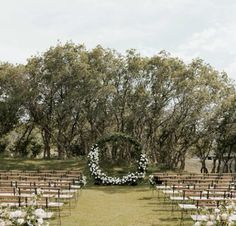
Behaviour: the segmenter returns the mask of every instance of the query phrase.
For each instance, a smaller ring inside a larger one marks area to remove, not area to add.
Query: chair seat
[[[181,209],[188,210],[193,210],[197,209],[197,206],[193,204],[178,204]]]
[[[177,201],[181,201],[188,200],[188,198],[187,197],[177,196],[172,196],[171,195],[170,200]]]

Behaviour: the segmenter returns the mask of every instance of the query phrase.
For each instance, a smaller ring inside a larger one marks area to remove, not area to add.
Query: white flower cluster
[[[212,210],[205,208],[202,211],[203,214],[202,221],[198,221],[193,225],[196,226],[215,226],[219,225],[226,226],[233,226],[234,224],[232,218],[232,214],[233,216],[236,212],[236,207],[234,203],[234,202],[231,203],[225,206],[221,206]]]
[[[87,177],[83,175],[80,181],[79,180],[79,184],[82,184],[80,185],[85,186],[87,183]]]
[[[6,208],[1,208],[0,211],[0,226],[49,226],[49,223],[46,221],[44,221],[45,215],[46,217],[46,213],[43,209],[39,208],[35,208],[37,207],[35,205],[31,205],[29,206],[21,207],[20,209],[13,211],[8,207]]]
[[[145,172],[147,167],[148,161],[148,160],[145,154],[141,154],[140,159],[138,163],[138,171],[133,173],[129,173],[129,174],[122,177],[112,177],[108,176],[104,173],[102,171],[99,166],[99,149],[97,145],[94,145],[91,150],[88,156],[89,160],[89,164],[88,164],[90,169],[91,175],[94,176],[95,180],[100,182],[101,184],[108,185],[118,185],[131,184],[135,184],[139,178],[140,179],[141,179],[145,177]]]
[[[149,178],[149,182],[151,186],[155,186],[156,184],[156,183],[155,179],[153,175],[150,175]]]

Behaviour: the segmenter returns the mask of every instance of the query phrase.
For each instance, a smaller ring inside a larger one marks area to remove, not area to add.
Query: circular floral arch
[[[119,134],[121,133],[117,134],[113,134],[102,139],[97,142],[96,144],[92,146],[91,150],[88,155],[89,163],[88,163],[91,174],[94,177],[96,184],[113,185],[136,184],[138,180],[143,179],[145,176],[145,172],[147,167],[148,161],[146,155],[142,153],[142,148],[140,144],[135,140],[131,137],[125,134]],[[135,152],[140,154],[140,157],[138,163],[138,168],[136,172],[130,173],[122,177],[114,177],[108,176],[100,169],[99,162],[99,155],[100,147],[104,145],[106,142],[113,141],[117,141],[120,140],[128,142],[134,146]]]

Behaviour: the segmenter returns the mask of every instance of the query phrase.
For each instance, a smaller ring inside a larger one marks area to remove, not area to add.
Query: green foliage
[[[0,63],[0,137],[4,136],[6,134],[12,130],[17,124],[23,115],[23,111],[21,107],[22,105],[23,98],[22,97],[23,93],[22,78],[23,70],[22,66],[14,66],[10,64],[6,63]]]
[[[29,139],[40,136],[39,145],[42,145],[44,158],[50,158],[55,152],[60,159],[78,155],[85,155],[89,152],[91,145],[109,133],[125,133],[140,141],[145,151],[153,162],[167,169],[184,169],[185,158],[188,153],[193,153],[200,157],[203,165],[210,152],[217,151],[220,160],[221,152],[229,152],[229,143],[234,140],[234,127],[225,125],[233,125],[229,118],[234,118],[231,98],[235,93],[234,86],[227,78],[227,74],[219,72],[199,59],[193,60],[190,64],[186,64],[182,61],[163,51],[153,57],[143,57],[134,50],[129,50],[124,56],[113,50],[103,48],[99,46],[89,51],[83,46],[68,42],[52,47],[43,54],[31,57],[26,65],[17,66],[6,64],[1,64],[0,77],[0,136],[2,137],[12,131],[18,131],[20,142],[15,146],[24,154],[23,150]],[[124,145],[124,158],[130,159],[129,153],[129,147]],[[39,152],[40,148],[36,145],[33,149],[33,153]],[[234,145],[230,150],[230,156],[234,151]],[[20,132],[17,127],[23,127]],[[118,139],[115,143],[119,144]]]
[[[0,145],[0,153],[4,153],[6,149],[7,145],[5,142],[1,142]]]
[[[97,144],[99,148],[103,149],[103,156],[111,160],[118,160],[118,162],[123,161],[121,160],[125,159],[130,161],[136,159],[136,161],[142,152],[142,147],[135,139],[128,135],[123,133],[114,133],[112,134],[104,137],[98,140],[96,144]],[[124,146],[121,149],[120,146]],[[112,146],[107,146],[110,144]],[[110,148],[111,150],[108,149]]]
[[[31,148],[30,146],[31,149],[32,157],[35,158],[41,153],[42,149],[42,145],[36,141],[32,140],[34,141],[31,141]]]

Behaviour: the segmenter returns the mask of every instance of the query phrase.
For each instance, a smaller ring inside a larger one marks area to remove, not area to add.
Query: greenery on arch
[[[91,174],[94,178],[96,184],[111,185],[123,185],[127,184],[130,185],[137,184],[137,182],[145,177],[146,167],[147,169],[148,160],[146,156],[142,151],[142,147],[136,140],[129,136],[125,134],[120,133],[116,133],[101,139],[91,148],[91,150],[88,155],[89,163],[88,163]],[[127,142],[133,145],[135,152],[139,154],[140,156],[139,160],[138,161],[138,168],[136,172],[130,173],[122,177],[112,177],[105,174],[101,169],[99,165],[100,156],[99,154],[101,150],[102,147],[108,142],[114,142],[119,141],[117,140]]]
[[[104,151],[108,144],[111,144],[112,146],[112,150],[122,146],[122,145],[125,145],[128,150],[128,152],[124,153],[126,158],[138,159],[138,158],[142,152],[142,147],[140,143],[132,137],[124,133],[114,133],[103,137],[103,138],[97,141],[97,146]],[[114,158],[115,158],[115,156],[111,156]],[[122,147],[125,148],[124,146]],[[132,151],[131,149],[132,146]]]

